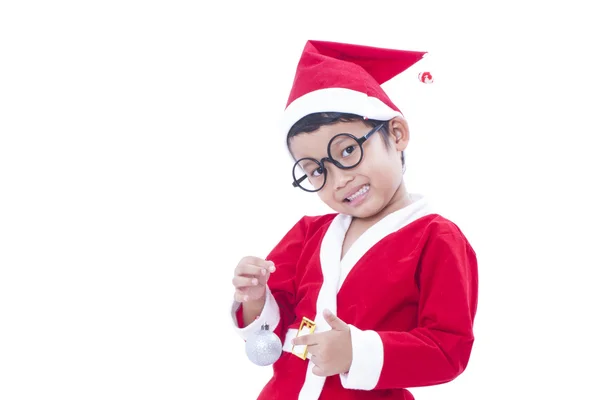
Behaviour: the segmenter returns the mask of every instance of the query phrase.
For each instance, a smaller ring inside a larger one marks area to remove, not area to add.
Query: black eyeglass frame
[[[357,138],[353,135],[349,133],[341,133],[334,136],[328,143],[327,150],[328,157],[324,157],[320,161],[314,158],[307,157],[297,160],[294,164],[292,171],[294,182],[292,183],[293,187],[298,187],[304,191],[313,193],[319,191],[325,186],[327,179],[327,170],[324,163],[327,161],[331,163],[340,169],[345,170],[354,168],[360,164],[364,156],[363,143],[375,133],[385,126],[386,123],[382,123],[377,125],[361,138]],[[331,143],[340,136],[346,136],[351,138],[356,141],[359,145],[361,153],[360,158],[353,166],[344,166],[333,158],[331,154]],[[299,184],[309,177],[305,174],[297,180],[294,173],[297,165],[301,162],[306,160],[314,162],[323,170],[324,178],[322,185],[318,188],[313,190],[306,189]]]

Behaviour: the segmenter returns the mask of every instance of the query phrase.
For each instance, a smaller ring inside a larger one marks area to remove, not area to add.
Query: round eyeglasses
[[[366,140],[383,127],[385,123],[378,125],[361,138],[357,138],[353,135],[348,133],[341,133],[334,136],[328,143],[327,152],[328,156],[318,160],[314,158],[303,158],[296,161],[293,168],[293,186],[298,187],[307,192],[316,192],[320,190],[325,186],[327,177],[327,170],[324,165],[325,161],[330,162],[340,169],[350,169],[355,167],[362,161],[364,152],[363,148],[363,144]]]

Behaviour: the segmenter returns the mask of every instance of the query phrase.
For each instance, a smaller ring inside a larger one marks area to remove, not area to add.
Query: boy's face
[[[389,136],[389,146],[386,147],[382,134],[378,132],[373,135],[363,143],[363,157],[361,162],[355,167],[351,169],[340,169],[330,162],[326,161],[324,165],[327,171],[325,186],[318,193],[319,197],[331,208],[337,212],[361,218],[373,217],[381,212],[389,205],[397,201],[397,197],[401,195],[399,189],[402,182],[402,168],[401,153],[408,143],[408,127],[404,119],[397,117],[388,123]],[[331,125],[326,125],[313,132],[300,134],[292,138],[290,142],[290,149],[295,160],[306,157],[314,158],[318,160],[328,156],[327,147],[331,138],[340,133],[348,133],[353,135],[357,138],[361,138],[373,128],[361,121],[341,122]]]

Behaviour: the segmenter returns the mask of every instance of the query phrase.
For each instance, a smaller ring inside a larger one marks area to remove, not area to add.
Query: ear
[[[404,151],[408,145],[409,140],[410,136],[407,120],[400,116],[392,118],[388,123],[388,130],[392,143],[397,151],[400,152]]]

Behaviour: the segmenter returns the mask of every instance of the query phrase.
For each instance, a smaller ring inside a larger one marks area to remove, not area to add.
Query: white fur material
[[[240,329],[237,323],[236,313],[242,303],[233,301],[231,313],[234,325],[234,328],[239,335],[245,340],[246,340],[253,334],[261,330],[262,325],[266,323],[269,325],[269,330],[273,331],[276,328],[280,321],[280,312],[277,303],[270,290],[267,285],[267,287],[265,304],[262,312],[258,318],[247,326]]]
[[[402,113],[391,108],[379,99],[375,97],[371,97],[364,93],[350,89],[342,88],[327,88],[310,92],[296,99],[288,106],[284,112],[282,123],[282,131],[285,138],[293,125],[302,118],[312,113],[319,112],[337,112],[350,113],[371,119],[382,120],[389,120],[396,116],[402,116]]]
[[[377,332],[370,330],[362,331],[350,324],[352,343],[352,351],[353,361],[348,373],[340,374],[341,383],[344,388],[362,390],[370,390],[374,389],[379,380],[384,361],[383,344],[381,338]]]

